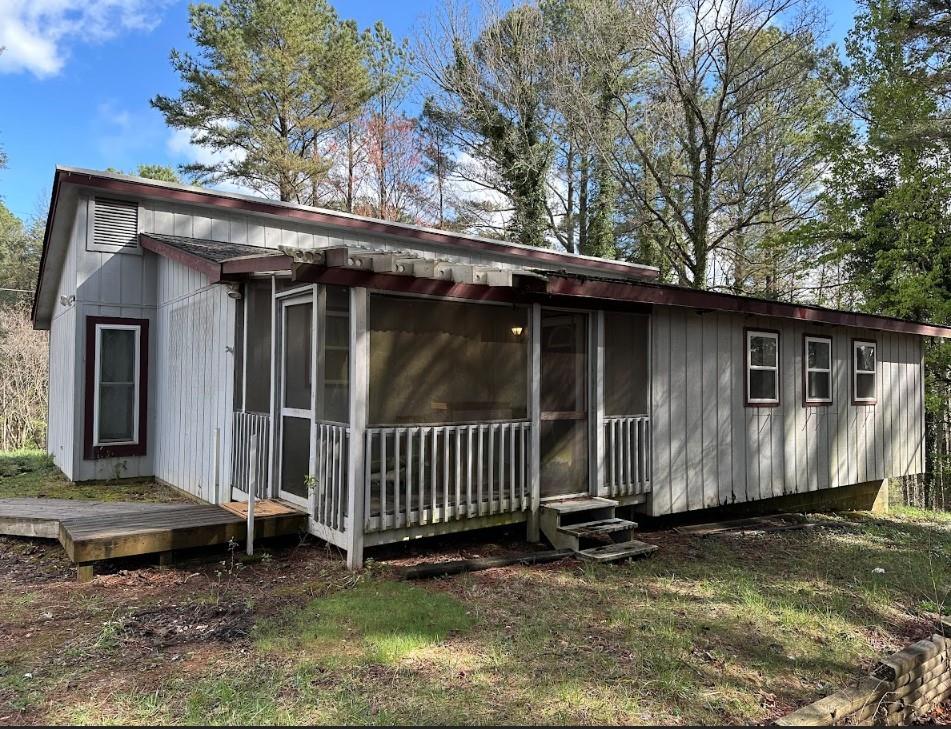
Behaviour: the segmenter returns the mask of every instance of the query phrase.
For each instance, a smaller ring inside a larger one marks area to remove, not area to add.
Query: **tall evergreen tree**
[[[225,154],[224,160],[213,164],[195,163],[183,166],[183,171],[204,182],[232,181],[287,201],[309,202],[315,183],[331,167],[322,146],[332,132],[356,117],[371,94],[366,61],[366,47],[353,21],[341,21],[326,0],[225,0],[219,5],[200,3],[190,7],[191,36],[200,51],[197,57],[173,50],[170,62],[185,86],[178,97],[155,95],[151,104],[162,112],[168,125],[190,132],[192,142]]]

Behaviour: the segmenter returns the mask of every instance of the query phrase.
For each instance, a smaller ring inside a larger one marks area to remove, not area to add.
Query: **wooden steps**
[[[610,499],[595,497],[581,497],[542,503],[540,519],[541,531],[555,548],[570,549],[583,558],[601,562],[616,561],[650,553],[658,547],[632,539],[633,532],[638,528],[637,523],[616,516],[615,512],[618,502]]]
[[[645,555],[656,551],[659,547],[636,540],[630,540],[625,542],[607,544],[602,546],[585,549],[578,552],[579,556],[586,559],[601,562],[617,561]]]

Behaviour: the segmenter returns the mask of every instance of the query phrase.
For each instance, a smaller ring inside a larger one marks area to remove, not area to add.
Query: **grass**
[[[107,576],[82,587],[68,579],[40,584],[14,579],[0,600],[0,661],[0,722],[195,724],[443,724],[476,723],[687,724],[762,723],[836,690],[882,657],[934,631],[938,609],[947,611],[951,581],[951,515],[899,508],[886,516],[863,514],[826,518],[840,528],[741,536],[691,537],[663,531],[643,537],[662,546],[651,559],[610,566],[568,562],[533,567],[517,566],[410,584],[399,580],[389,565],[378,561],[358,577],[347,572],[339,556],[314,543],[271,549],[271,558],[247,564],[221,586],[219,562]],[[126,617],[148,605],[167,607],[169,629],[188,625],[192,605],[217,601],[224,605],[251,605],[254,625],[246,639],[156,646],[150,633],[130,634]],[[419,543],[415,548],[436,558],[441,548],[468,554],[518,548],[516,532],[507,542],[489,548],[478,540]],[[12,553],[31,544],[18,539]]]
[[[117,479],[77,484],[68,481],[46,453],[36,450],[0,452],[0,498],[19,497],[35,497],[69,499],[90,499],[106,501],[134,501],[161,502],[186,500],[185,496],[174,489],[161,485],[150,479]]]

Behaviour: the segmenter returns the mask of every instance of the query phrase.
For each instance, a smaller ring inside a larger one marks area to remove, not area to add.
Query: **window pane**
[[[750,400],[776,400],[776,372],[772,370],[749,370]]]
[[[135,359],[135,341],[137,334],[137,330],[129,329],[100,329],[100,382],[118,382],[129,383],[134,381]]]
[[[830,369],[830,345],[828,342],[816,341],[810,341],[807,343],[808,355],[808,368],[813,369]]]
[[[369,422],[373,425],[404,423],[443,423],[524,418],[527,413],[527,312],[526,308],[372,295],[370,303],[369,320],[370,342]]]
[[[308,494],[306,479],[309,472],[310,422],[307,418],[285,417],[282,420],[283,433],[282,442],[281,471],[281,489],[292,494],[306,498]]]
[[[750,365],[776,367],[777,357],[777,339],[771,336],[762,336],[750,334]]]
[[[134,421],[135,395],[135,384],[101,384],[99,394],[99,408],[97,441],[101,444],[111,442],[126,442],[135,440]]]
[[[812,400],[829,400],[831,391],[830,384],[830,377],[829,373],[823,372],[812,372],[807,374],[807,399]]]
[[[647,318],[641,316],[606,312],[605,316],[604,357],[604,403],[606,416],[614,416],[646,414],[648,389],[647,372]]]
[[[855,365],[857,370],[875,371],[875,347],[872,345],[865,345],[857,344],[855,350]]]
[[[311,338],[312,304],[304,304],[290,305],[285,308],[285,328],[284,337],[285,357],[284,372],[285,376],[284,389],[284,407],[309,410],[311,406]]]
[[[860,400],[871,399],[875,399],[875,374],[867,373],[869,374],[857,374],[855,384],[855,397]]]

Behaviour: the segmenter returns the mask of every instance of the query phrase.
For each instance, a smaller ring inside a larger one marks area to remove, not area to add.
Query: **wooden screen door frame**
[[[540,386],[539,427],[543,427],[544,423],[559,420],[585,423],[580,430],[584,438],[584,444],[580,450],[585,460],[584,467],[579,475],[581,482],[579,488],[546,495],[544,474],[545,456],[543,438],[539,437],[540,501],[544,501],[591,495],[590,475],[591,471],[593,407],[592,373],[592,329],[595,319],[590,310],[553,307],[541,307],[539,320],[540,354],[540,370],[538,374]],[[570,317],[579,317],[583,324],[583,331],[575,333],[577,344],[583,348],[582,359],[575,374],[576,397],[584,399],[580,410],[567,411],[544,410],[545,393],[543,372],[545,368],[546,351],[545,330],[546,319],[557,319],[559,315]]]
[[[316,402],[317,378],[317,328],[318,324],[317,289],[314,285],[276,294],[277,321],[279,336],[278,357],[276,399],[275,408],[276,416],[274,425],[276,436],[275,470],[276,478],[272,490],[279,498],[306,508],[308,504],[308,498],[283,490],[284,417],[306,420],[309,424],[308,451],[306,455],[306,472],[310,472],[311,459],[313,447],[313,427]],[[285,406],[287,353],[286,342],[286,325],[288,309],[298,306],[311,306],[310,349],[310,408],[293,408]]]

